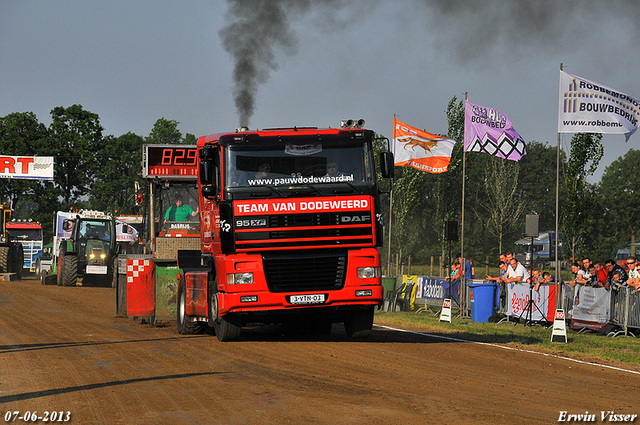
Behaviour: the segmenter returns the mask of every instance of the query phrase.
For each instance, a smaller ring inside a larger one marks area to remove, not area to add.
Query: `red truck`
[[[373,322],[374,308],[383,302],[379,248],[383,241],[383,227],[374,160],[374,132],[349,119],[339,128],[300,127],[257,130],[239,129],[234,133],[208,135],[198,139],[198,183],[201,250],[179,250],[178,263],[181,273],[177,294],[177,327],[180,334],[196,333],[205,323],[212,327],[220,341],[237,339],[244,325],[251,323],[277,323],[295,331],[323,335],[330,334],[333,323],[343,322],[348,336],[355,339],[368,338]],[[382,177],[392,177],[393,155],[387,151],[380,154]]]

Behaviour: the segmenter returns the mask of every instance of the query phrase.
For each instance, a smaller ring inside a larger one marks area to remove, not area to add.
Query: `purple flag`
[[[511,122],[507,116],[499,111],[494,109],[476,105],[465,100],[465,113],[464,146],[464,151],[482,152],[502,158],[517,161],[526,153],[525,142],[512,126]]]

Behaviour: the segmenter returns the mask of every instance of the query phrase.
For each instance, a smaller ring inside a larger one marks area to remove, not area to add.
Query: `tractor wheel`
[[[62,284],[64,286],[76,286],[77,282],[78,274],[78,258],[74,255],[66,255],[61,258],[61,270],[60,272]]]
[[[11,272],[16,274],[17,281],[22,279],[22,275],[24,263],[24,253],[22,244],[17,244],[13,245],[11,251],[12,251]]]
[[[184,275],[182,275],[179,283],[177,295],[178,296],[177,317],[177,327],[178,333],[185,335],[191,335],[199,333],[201,330],[201,322],[191,322],[191,317],[186,314],[186,284]]]
[[[347,335],[351,339],[365,339],[369,337],[372,328],[374,316],[374,308],[371,307],[363,310],[353,310],[345,319],[344,324]]]
[[[9,273],[10,265],[10,247],[6,246],[1,246],[0,249],[0,273]]]
[[[211,323],[218,340],[222,342],[235,340],[240,336],[241,330],[241,324],[237,317],[232,314],[228,314],[221,317],[219,314],[218,303],[218,295],[217,286],[215,280],[211,286],[210,284],[209,299],[209,322]]]

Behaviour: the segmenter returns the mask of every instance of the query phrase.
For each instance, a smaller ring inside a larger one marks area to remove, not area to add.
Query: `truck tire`
[[[0,273],[8,273],[10,272],[9,267],[10,269],[10,247],[6,246],[0,246]]]
[[[63,286],[76,286],[77,282],[78,274],[78,258],[74,255],[66,255],[61,257],[61,280]]]
[[[177,314],[177,327],[178,333],[185,335],[191,335],[199,333],[201,330],[201,322],[193,322],[189,319],[192,318],[186,314],[186,288],[185,277],[183,273],[179,283],[177,295],[178,299]]]
[[[369,337],[372,328],[374,316],[374,307],[368,307],[367,309],[350,311],[344,321],[344,324],[347,335],[350,339],[365,339]]]
[[[209,298],[209,318],[217,338],[221,342],[236,340],[240,336],[241,330],[241,324],[237,317],[232,314],[228,314],[224,316],[220,317],[218,309],[218,295],[217,286],[214,281],[214,285],[210,285]]]
[[[22,275],[24,263],[24,253],[22,244],[19,243],[12,245],[11,249],[12,253],[11,268],[11,272],[16,274],[17,281],[22,279]]]

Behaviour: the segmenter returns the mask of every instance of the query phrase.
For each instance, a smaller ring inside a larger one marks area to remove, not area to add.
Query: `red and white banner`
[[[538,291],[532,290],[531,295],[533,300],[534,306],[532,306],[531,317],[531,321],[541,321],[545,319],[550,322],[554,321],[556,293],[555,285],[543,286],[539,287]],[[529,318],[528,308],[528,304],[530,297],[530,286],[527,284],[512,283],[507,285],[508,297],[507,316]]]
[[[0,156],[0,178],[30,179],[49,180],[53,180],[54,176],[54,157],[16,156]]]
[[[455,144],[454,140],[432,134],[422,130],[417,129],[399,121],[394,116],[394,126],[393,133],[395,166],[408,166],[423,171],[436,174],[446,172],[450,161],[453,148]]]
[[[576,329],[587,328],[596,331],[603,329],[609,323],[610,315],[611,292],[603,288],[586,287],[582,285],[577,285],[575,289],[574,302],[572,312],[571,328]]]

